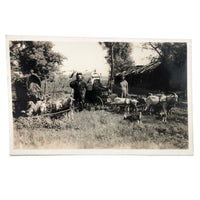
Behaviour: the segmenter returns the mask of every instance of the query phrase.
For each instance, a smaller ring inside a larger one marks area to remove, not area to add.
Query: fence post
[[[55,86],[55,79],[53,82],[53,91],[52,94],[53,92],[52,99],[54,100]]]

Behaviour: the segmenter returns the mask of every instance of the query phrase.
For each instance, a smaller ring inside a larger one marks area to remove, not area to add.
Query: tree
[[[107,50],[107,56],[105,57],[108,63],[111,67],[111,76],[113,76],[118,73],[125,71],[131,67],[134,66],[134,62],[132,58],[131,59],[132,47],[133,46],[129,43],[123,42],[100,42],[100,44],[103,48]]]
[[[162,43],[154,42],[147,42],[149,43],[144,43],[143,47],[147,49],[151,49],[158,54],[157,55],[151,59],[151,63],[154,64],[159,62],[162,69],[165,73],[165,77],[168,81],[167,86],[168,88],[177,89],[186,89],[187,83],[187,45],[186,43],[176,42],[177,43],[167,42]]]
[[[187,61],[187,47],[186,43],[171,43],[167,42],[161,43],[154,42],[150,42],[148,43],[144,43],[143,47],[147,49],[151,49],[157,53],[157,57],[152,58],[151,62],[153,63],[160,62],[167,67],[173,64],[174,66],[179,68],[184,66]]]
[[[52,73],[58,70],[58,66],[61,65],[65,57],[58,53],[52,50],[53,46],[53,42],[39,41],[11,41],[10,44],[10,56],[11,68],[12,72],[20,72],[24,75],[29,74],[31,70],[35,70],[33,71],[38,74],[42,80],[46,77],[50,76]]]

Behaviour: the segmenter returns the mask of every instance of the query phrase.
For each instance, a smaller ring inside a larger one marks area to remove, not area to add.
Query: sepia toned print
[[[190,40],[135,40],[62,38],[28,37],[21,37],[7,36],[8,67],[10,92],[11,155],[20,155],[33,154],[37,155],[50,154],[123,154],[166,155],[192,155],[191,96],[190,72],[191,68],[190,54],[191,48]]]

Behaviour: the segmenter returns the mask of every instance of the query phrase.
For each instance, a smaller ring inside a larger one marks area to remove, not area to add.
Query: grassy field
[[[102,110],[94,111],[89,111],[85,110],[79,113],[74,113],[74,120],[70,123],[66,116],[62,116],[59,118],[55,119],[48,117],[40,116],[32,118],[30,117],[21,117],[14,120],[14,148],[17,149],[21,148],[26,149],[72,149],[76,148],[85,149],[114,149],[112,148],[121,149],[188,149],[188,127],[187,108],[183,107],[177,106],[168,118],[168,122],[164,123],[155,115],[151,116],[147,115],[143,115],[143,123],[138,125],[136,121],[131,122],[127,120],[123,120],[123,115]]]

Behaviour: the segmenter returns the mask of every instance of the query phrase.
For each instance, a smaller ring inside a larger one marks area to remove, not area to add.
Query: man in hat
[[[76,102],[76,103],[81,104],[79,103],[84,103],[85,98],[85,94],[87,85],[86,84],[83,80],[82,73],[77,73],[76,76],[76,80],[75,80],[71,82],[70,81],[70,86],[74,91],[74,98]]]
[[[126,98],[128,95],[128,83],[125,79],[125,77],[126,76],[122,75],[122,81],[120,82],[121,90],[121,98]]]

